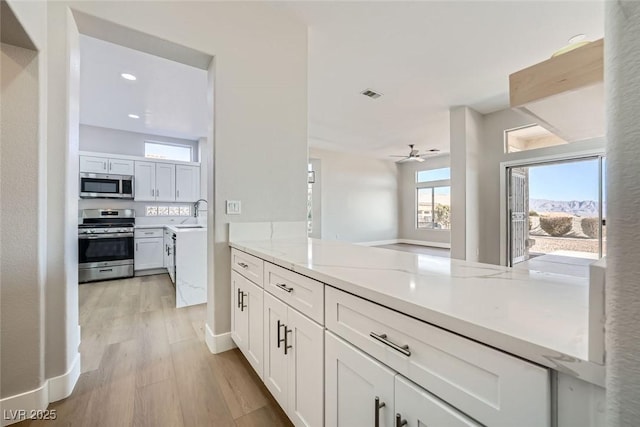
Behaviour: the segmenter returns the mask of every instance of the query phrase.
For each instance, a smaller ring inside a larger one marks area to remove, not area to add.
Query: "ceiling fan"
[[[428,150],[428,153],[424,154],[419,154],[419,150],[414,149],[414,144],[409,144],[410,150],[409,155],[392,155],[389,157],[400,157],[403,159],[398,160],[397,163],[412,162],[412,161],[423,162],[425,157],[436,154],[441,150],[437,149],[432,149]]]

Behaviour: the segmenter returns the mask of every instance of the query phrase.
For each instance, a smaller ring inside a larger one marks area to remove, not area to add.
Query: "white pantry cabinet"
[[[265,358],[264,382],[295,426],[323,426],[323,359],[324,349],[323,328],[302,314],[265,292],[264,297],[264,318]]]
[[[232,338],[241,350],[258,375],[262,378],[263,374],[263,290],[233,270],[232,275],[233,306],[232,307]]]
[[[163,248],[163,238],[159,237],[154,237],[150,238],[135,238],[134,270],[142,270],[162,268],[164,263]]]
[[[134,162],[131,160],[106,157],[80,155],[80,172],[87,173],[115,174],[122,175],[134,175]]]
[[[200,198],[200,167],[187,165],[175,165],[175,201],[180,202],[194,202]]]

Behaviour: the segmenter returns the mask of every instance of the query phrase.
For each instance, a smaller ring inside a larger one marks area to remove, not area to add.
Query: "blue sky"
[[[575,200],[579,201],[590,200],[597,201],[599,185],[598,182],[598,159],[589,160],[531,167],[529,169],[530,199],[543,199],[559,201],[566,201]]]

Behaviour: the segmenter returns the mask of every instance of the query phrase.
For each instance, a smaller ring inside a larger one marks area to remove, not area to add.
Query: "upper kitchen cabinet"
[[[605,128],[604,88],[603,82],[604,66],[604,40],[600,39],[586,44],[565,53],[558,54],[547,60],[511,74],[509,78],[510,88],[510,106],[516,108],[535,119],[537,123],[568,142],[578,141],[603,136]]]
[[[135,161],[135,201],[175,201],[175,172],[176,168],[174,164],[139,161]]]
[[[85,156],[83,154],[80,158],[80,173],[96,173],[107,174],[130,175],[134,175],[134,164],[133,160],[122,159],[93,156]]]
[[[200,198],[200,167],[187,165],[176,165],[175,170],[175,186],[176,190],[175,195],[175,201],[180,202],[194,202]]]

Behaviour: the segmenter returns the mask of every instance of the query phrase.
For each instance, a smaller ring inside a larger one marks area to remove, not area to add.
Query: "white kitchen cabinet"
[[[135,161],[135,201],[156,201],[156,164],[153,162],[149,162]]]
[[[134,160],[118,159],[109,158],[108,163],[108,173],[112,174],[127,175],[134,175]]]
[[[164,256],[164,267],[168,269],[172,261],[172,253],[173,245],[172,234],[169,230],[165,229],[163,233],[163,238],[164,250],[163,248]]]
[[[174,164],[162,163],[156,163],[156,201],[170,202],[175,201],[175,187],[176,183],[175,176],[176,167]]]
[[[325,418],[327,427],[394,427],[394,380],[395,372],[336,336],[330,332],[325,332]]]
[[[477,423],[431,394],[400,375],[395,376],[395,403],[394,410],[396,418],[399,418],[399,423],[396,419],[396,425],[402,425],[402,422],[406,420],[408,426],[435,426],[458,427],[482,427]]]
[[[91,156],[80,156],[80,160],[79,171],[82,173],[99,173],[104,174],[108,173],[108,158]]]
[[[263,369],[263,354],[264,350],[263,341],[263,290],[236,272],[234,271],[232,275],[233,304],[232,317],[232,337],[247,359],[259,376],[262,377]]]
[[[163,255],[163,238],[159,238],[139,238],[135,239],[134,270],[142,270],[162,268],[164,260]]]
[[[135,161],[135,201],[156,201],[171,202],[175,201],[175,164]]]
[[[115,174],[122,175],[134,175],[134,161],[130,160],[106,157],[80,155],[80,172],[87,173]]]
[[[271,393],[282,408],[286,411],[288,395],[287,396],[288,378],[287,356],[285,353],[285,339],[287,315],[287,306],[282,302],[267,293],[264,294],[264,367],[263,380],[267,388]]]
[[[269,390],[296,426],[323,426],[323,421],[323,328],[308,318],[277,299],[268,293],[264,293],[264,382]]]
[[[187,165],[175,165],[175,201],[180,202],[194,202],[200,198],[200,167]]]

